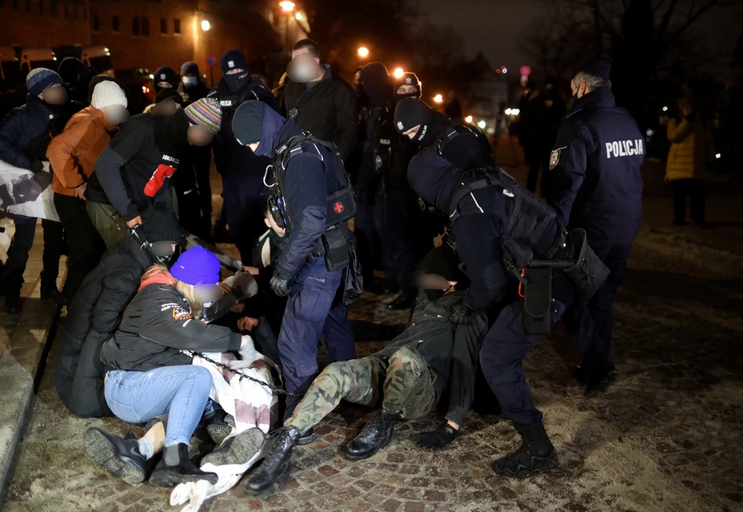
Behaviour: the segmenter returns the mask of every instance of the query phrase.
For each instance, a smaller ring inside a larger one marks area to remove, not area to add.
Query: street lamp
[[[363,46],[358,48],[357,52],[360,58],[366,58],[369,56],[370,52],[368,48]]]
[[[465,121],[469,124],[471,124],[473,121],[473,116],[469,115],[465,118]]]
[[[207,20],[202,20],[201,23],[201,27],[202,31],[209,31],[211,27],[210,22]]]
[[[295,8],[295,3],[290,1],[281,1],[279,5],[284,12],[292,12]]]
[[[405,73],[403,69],[398,67],[394,71],[394,77],[400,79],[404,74]]]
[[[487,125],[485,121],[483,120],[482,120],[477,123],[477,124],[480,129],[485,129]]]
[[[433,99],[435,103],[439,104],[443,103],[443,96],[440,94],[436,94]]]

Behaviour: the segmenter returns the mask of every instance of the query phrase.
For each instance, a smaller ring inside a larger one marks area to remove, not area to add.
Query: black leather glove
[[[464,305],[461,305],[454,308],[450,318],[451,322],[457,325],[463,325],[470,324],[474,322],[473,312]]]
[[[433,431],[424,433],[417,441],[418,446],[422,448],[433,449],[441,449],[453,442],[457,434],[457,430],[455,429],[447,423],[444,423]]]
[[[276,295],[280,297],[284,297],[288,296],[290,292],[289,279],[277,273],[275,273],[271,279],[269,285],[271,289]]]

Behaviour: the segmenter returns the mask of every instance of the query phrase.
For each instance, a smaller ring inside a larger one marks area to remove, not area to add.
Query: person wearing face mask
[[[96,162],[95,172],[90,179],[85,193],[87,213],[109,248],[124,237],[129,229],[143,222],[139,212],[157,199],[171,194],[171,178],[178,168],[181,157],[190,145],[204,146],[210,143],[219,127],[219,106],[212,102],[204,109],[211,112],[204,115],[189,115],[174,101],[163,96],[152,112],[133,116],[122,126]],[[181,100],[180,96],[173,90],[176,99]],[[165,95],[165,90],[157,95]]]
[[[65,232],[69,248],[67,277],[63,294],[68,301],[72,300],[86,275],[95,266],[105,250],[105,244],[90,220],[85,205],[85,191],[87,183],[94,171],[96,160],[111,141],[112,135],[121,123],[128,119],[127,99],[122,89],[114,82],[106,81],[97,85],[94,91],[91,105],[83,109],[72,117],[61,134],[52,140],[47,150],[47,155],[54,171],[52,184],[55,205]]]
[[[613,303],[616,290],[621,284],[628,256],[639,230],[642,214],[642,188],[641,168],[645,153],[645,140],[635,121],[627,111],[616,106],[609,78],[611,62],[608,58],[588,63],[572,78],[573,105],[562,118],[549,164],[549,187],[545,196],[548,204],[556,210],[558,221],[567,228],[584,228],[592,248],[611,272],[603,287],[593,297],[587,307],[573,307],[565,317],[565,323],[571,333],[582,360],[575,377],[586,383],[586,395],[600,394],[616,380],[618,373],[609,353],[613,324]]]
[[[37,68],[30,72],[25,80],[28,91],[27,103],[10,111],[0,125],[0,159],[16,167],[30,170],[43,189],[51,180],[49,173],[44,171],[42,161],[47,161],[46,150],[52,138],[62,132],[68,119],[64,105],[68,97],[60,76],[53,71],[45,68]],[[20,215],[12,215],[15,226],[15,232],[8,254],[8,259],[2,272],[2,292],[6,297],[5,310],[9,313],[17,313],[21,310],[20,293],[24,281],[23,276],[34,239],[37,219]],[[63,229],[61,223],[42,218],[44,234],[43,270],[41,274],[41,297],[45,300],[53,300],[59,304],[64,304],[64,298],[56,287],[63,240]]]
[[[157,93],[166,88],[177,88],[180,82],[178,75],[170,66],[161,66],[154,72],[153,85],[156,93]]]
[[[238,144],[232,131],[232,122],[236,109],[246,101],[254,100],[261,101],[277,112],[279,108],[277,101],[272,92],[259,81],[251,78],[245,56],[241,50],[229,50],[220,57],[220,64],[223,77],[214,89],[209,93],[209,97],[218,101],[223,110],[223,128],[214,144],[214,155],[216,167],[223,179],[223,214],[228,225],[231,237],[239,251],[242,259],[246,263],[251,261],[253,245],[263,231],[263,218],[262,209],[265,204],[267,193],[262,181],[265,170],[270,161],[267,157],[256,156],[248,147]]]
[[[357,143],[358,119],[358,103],[354,89],[338,75],[336,70],[327,64],[322,64],[318,44],[308,38],[295,43],[292,52],[292,60],[286,68],[290,81],[284,88],[281,108],[281,112],[285,117],[294,119],[299,127],[314,134],[317,138],[335,143],[345,161],[352,155]]]
[[[348,223],[354,212],[353,194],[341,158],[334,146],[306,135],[292,119],[287,120],[261,102],[251,101],[243,104],[234,115],[233,132],[239,143],[247,145],[258,155],[275,157],[273,162],[274,176],[267,177],[267,183],[273,183],[269,205],[287,233],[269,285],[278,297],[289,296],[278,340],[287,391],[303,394],[317,373],[317,349],[320,338],[324,334],[330,362],[356,358],[355,344],[348,320],[346,308],[359,295],[358,284],[349,286],[349,282],[358,278],[355,251]],[[287,397],[285,418],[289,417],[298,401],[296,397]],[[314,432],[308,431],[301,442],[305,444],[314,441]],[[354,296],[347,295],[352,287]]]
[[[462,302],[467,279],[458,268],[455,254],[447,245],[432,251],[422,262],[418,285],[422,289],[406,329],[385,347],[371,356],[328,365],[313,382],[302,400],[282,428],[269,435],[275,441],[264,462],[247,479],[246,490],[252,494],[260,494],[288,475],[293,448],[301,438],[339,405],[342,400],[370,407],[378,411],[344,450],[347,460],[368,459],[391,442],[396,421],[420,418],[434,410],[439,399],[448,394],[449,401],[444,423],[436,430],[424,434],[418,441],[420,446],[431,449],[443,448],[453,441],[474,396],[474,379],[480,345],[487,328],[487,318],[481,314],[465,325],[458,325],[451,320]]]
[[[136,293],[141,278],[146,269],[157,263],[169,264],[178,245],[182,243],[183,235],[170,198],[164,198],[155,202],[143,212],[144,225],[129,230],[123,239],[108,250],[83,281],[78,293],[72,300],[68,308],[67,321],[55,369],[56,388],[61,401],[73,413],[82,417],[100,417],[113,415],[105,402],[103,390],[104,371],[99,352],[103,344],[113,337],[125,307]]]

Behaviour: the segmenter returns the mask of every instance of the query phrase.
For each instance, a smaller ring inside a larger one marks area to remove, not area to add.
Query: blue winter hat
[[[216,285],[220,280],[220,263],[217,257],[212,253],[199,245],[184,252],[173,265],[170,270],[171,274],[178,280],[190,285]]]
[[[33,96],[39,96],[46,88],[54,85],[63,83],[62,79],[59,74],[47,68],[36,68],[29,73],[26,78],[26,84],[28,92]]]

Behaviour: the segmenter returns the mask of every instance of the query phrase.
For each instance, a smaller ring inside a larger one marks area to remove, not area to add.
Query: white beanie
[[[95,108],[100,109],[114,105],[119,105],[125,108],[129,105],[125,94],[118,84],[112,81],[104,81],[97,84],[94,89],[91,101],[91,105]]]

